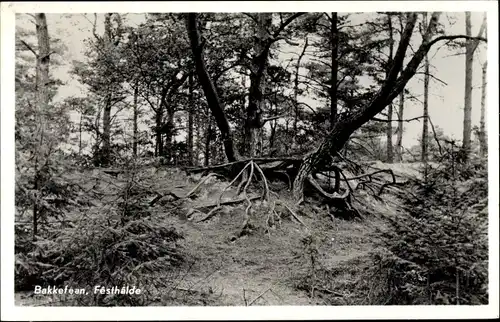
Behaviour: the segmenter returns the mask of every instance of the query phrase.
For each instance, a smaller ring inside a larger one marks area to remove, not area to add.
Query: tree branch
[[[387,96],[387,101],[392,101],[401,91],[406,85],[408,81],[417,71],[418,67],[422,61],[426,54],[433,45],[438,42],[444,40],[467,39],[472,39],[479,40],[487,42],[487,38],[478,37],[474,37],[463,35],[453,35],[451,36],[440,36],[432,40],[433,41],[428,41],[428,37],[424,37],[424,41],[397,80],[395,84],[391,84],[391,93]],[[433,13],[431,18],[431,22],[429,23],[428,32],[430,32],[432,25],[437,22],[437,19],[440,13]]]
[[[21,43],[34,54],[37,59],[38,57],[38,55],[34,49],[27,43],[23,40],[20,40]]]
[[[444,81],[440,79],[429,73],[428,74],[424,72],[419,72],[415,74],[419,74],[426,75],[426,74],[432,78],[447,86],[448,84]]]
[[[251,18],[254,22],[258,24],[259,23],[256,17],[250,13],[247,13],[243,12],[242,14],[246,16]]]
[[[459,39],[474,40],[487,42],[487,39],[482,37],[477,37],[462,35],[451,35],[447,36],[440,36],[434,39],[424,46],[428,47],[429,48],[436,43],[443,40],[454,40]]]
[[[401,122],[399,121],[405,122],[409,122],[411,121],[420,119],[426,117],[424,116],[419,116],[414,118],[401,120],[397,119],[390,120],[390,121],[386,119],[382,119],[376,118],[375,117],[370,120],[372,120],[380,122],[387,122],[385,123],[394,122]]]
[[[280,27],[275,32],[273,35],[273,38],[276,39],[279,35],[284,29],[284,28],[292,22],[297,18],[305,14],[306,13],[302,13],[298,12],[300,13],[296,13],[289,17],[284,23],[280,24]]]
[[[288,114],[283,114],[281,115],[274,116],[266,118],[265,117],[262,121],[262,124],[265,124],[266,122],[274,120],[288,116]]]

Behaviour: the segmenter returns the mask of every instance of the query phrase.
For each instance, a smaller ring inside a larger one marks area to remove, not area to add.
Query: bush
[[[28,231],[16,229],[15,287],[17,291],[29,289],[33,290],[35,285],[46,286],[67,286],[73,288],[85,288],[92,295],[94,286],[101,285],[108,287],[135,286],[143,291],[140,295],[100,295],[68,298],[61,300],[66,304],[74,302],[79,305],[147,305],[154,301],[160,293],[153,289],[171,284],[164,278],[184,261],[177,243],[183,237],[173,228],[163,226],[150,215],[145,191],[131,179],[125,185],[114,191],[107,187],[108,196],[113,192],[114,200],[100,200],[104,203],[102,207],[96,206],[81,210],[73,209],[73,217],[78,216],[71,226],[62,227],[48,224],[33,243]]]
[[[400,215],[395,218],[389,218],[390,224],[381,234],[386,252],[375,254],[372,258],[375,262],[374,269],[378,269],[385,278],[381,283],[385,284],[379,297],[386,304],[455,304],[476,305],[488,303],[488,250],[487,227],[488,223],[487,200],[487,163],[483,160],[475,159],[465,163],[458,162],[455,154],[450,154],[440,167],[427,170],[427,178],[417,183],[415,191],[406,194],[403,201],[404,207]]]
[[[35,242],[32,251],[25,255],[21,253],[16,254],[16,287],[21,287],[31,283],[31,290],[34,285],[51,286],[64,284],[90,290],[96,285],[120,286],[125,285],[135,286],[143,289],[149,285],[161,286],[154,273],[159,271],[166,272],[182,263],[182,258],[177,249],[176,241],[182,238],[173,228],[168,228],[155,225],[151,219],[141,219],[128,222],[125,226],[114,228],[108,225],[107,220],[103,219],[82,222],[82,226],[77,228],[63,231],[54,239],[42,239]],[[144,304],[146,298],[127,296],[120,297],[116,296],[104,296],[92,299],[86,297],[78,300],[92,300],[94,305]]]

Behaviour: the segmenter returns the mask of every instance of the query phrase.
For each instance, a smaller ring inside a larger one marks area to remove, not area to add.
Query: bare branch
[[[429,73],[428,74],[424,72],[418,72],[415,74],[419,74],[426,75],[426,74],[432,78],[447,86],[448,84],[444,81],[440,79]]]
[[[266,118],[262,120],[263,125],[264,124],[269,121],[275,120],[281,118],[287,117],[289,115],[287,114],[281,114],[283,115],[279,115]]]
[[[300,13],[296,13],[289,17],[284,23],[280,24],[280,26],[273,35],[273,37],[275,40],[284,29],[288,25],[292,22],[297,18],[305,14],[306,13],[302,13],[298,12]]]
[[[424,46],[429,48],[436,43],[443,40],[454,40],[459,39],[474,40],[487,42],[487,39],[482,37],[475,37],[463,35],[450,35],[448,36],[440,36],[436,38],[431,41],[426,45]]]
[[[23,40],[20,40],[20,41],[24,46],[34,54],[37,59],[38,57],[38,55],[34,49],[27,43]]]
[[[251,18],[254,22],[258,24],[259,23],[256,17],[257,16],[252,15],[251,13],[247,13],[243,12],[242,14],[246,16]]]
[[[399,121],[405,122],[409,122],[411,121],[420,119],[426,117],[424,116],[418,116],[420,117],[416,117],[408,119],[401,120],[397,119],[391,120],[390,121],[386,119],[372,118],[371,120],[377,121],[380,122],[387,122],[385,123],[394,122],[401,122]]]

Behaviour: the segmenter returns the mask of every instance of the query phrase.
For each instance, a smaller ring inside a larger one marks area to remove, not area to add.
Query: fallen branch
[[[316,290],[321,292],[334,295],[339,297],[343,297],[345,296],[341,293],[333,291],[328,289],[320,288],[316,288]]]
[[[331,213],[330,208],[328,204],[324,205],[326,206],[327,213],[332,220],[332,222],[336,223],[335,222],[335,219],[333,215]]]
[[[259,294],[258,296],[248,303],[248,306],[250,306],[256,301],[264,295],[269,291],[270,291],[272,287],[276,284],[276,282],[274,283],[268,288],[264,291]]]

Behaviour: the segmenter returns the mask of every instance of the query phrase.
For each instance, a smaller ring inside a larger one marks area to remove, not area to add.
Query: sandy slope
[[[162,274],[172,287],[167,290],[161,290],[162,298],[152,305],[168,306],[173,305],[306,305],[325,304],[320,297],[311,298],[309,293],[296,288],[297,280],[311,272],[311,250],[314,250],[314,260],[316,264],[326,268],[332,268],[342,262],[367,253],[372,247],[369,234],[375,224],[372,217],[362,222],[346,221],[329,217],[324,209],[307,205],[297,211],[305,226],[297,221],[285,211],[281,212],[282,221],[280,225],[266,231],[267,208],[256,202],[253,208],[250,222],[256,227],[250,234],[236,239],[233,238],[241,229],[244,219],[245,205],[226,206],[211,220],[201,223],[187,220],[183,215],[190,207],[215,202],[221,190],[228,183],[215,180],[203,185],[194,200],[188,200],[178,209],[174,210],[167,203],[158,203],[153,210],[154,218],[162,225],[175,227],[185,236],[181,244],[189,262],[178,271],[171,274]],[[190,180],[179,172],[154,173],[151,179],[157,190],[174,187],[177,195],[184,195],[195,186],[195,181]],[[48,299],[23,293],[16,295],[16,305],[42,305]],[[287,191],[280,191],[280,198],[287,202]],[[315,242],[307,247],[303,241],[310,237]]]

